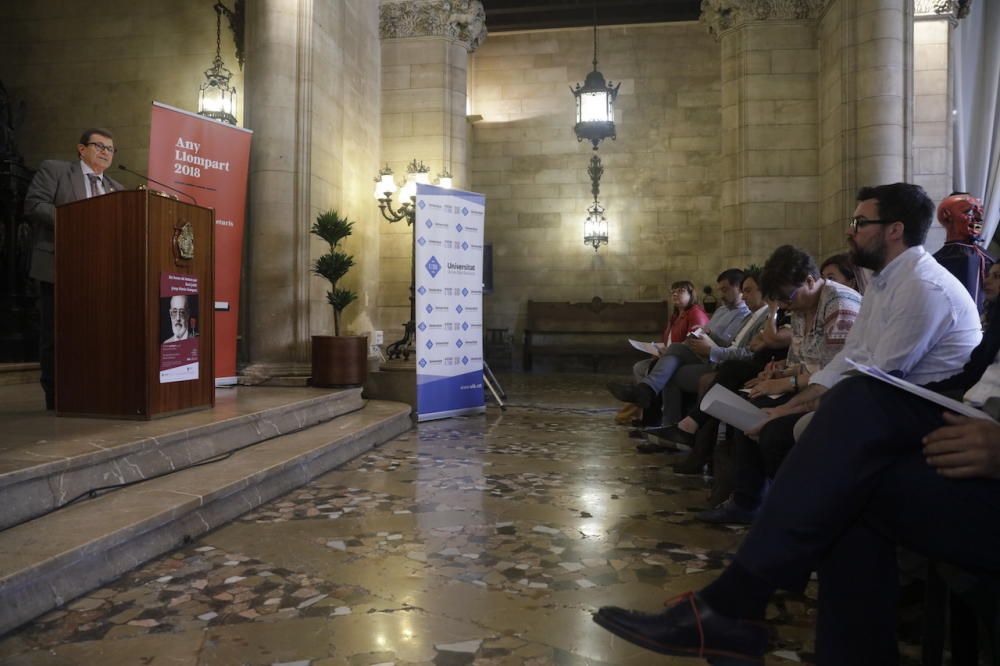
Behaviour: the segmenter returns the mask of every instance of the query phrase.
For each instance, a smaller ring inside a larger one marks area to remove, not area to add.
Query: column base
[[[238,377],[238,384],[243,385],[298,386],[307,386],[311,375],[311,365],[299,363],[254,363],[242,369]]]

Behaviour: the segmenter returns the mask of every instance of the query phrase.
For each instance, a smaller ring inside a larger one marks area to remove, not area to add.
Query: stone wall
[[[26,102],[26,119],[16,138],[28,165],[34,167],[43,159],[72,159],[81,129],[99,125],[113,130],[120,151],[117,160],[136,170],[146,171],[151,103],[153,99],[181,108],[197,110],[199,85],[214,56],[216,20],[211,1],[179,0],[175,2],[98,0],[82,3],[53,0],[39,0],[32,2],[0,2],[0,77],[13,99]],[[232,36],[223,19],[222,58],[234,75],[234,83],[240,95],[238,118],[242,121],[244,81],[235,57]],[[134,177],[118,172],[114,177],[127,185],[139,184]]]
[[[415,158],[430,168],[431,183],[446,168],[453,176],[454,187],[468,189],[467,151],[466,92],[468,52],[465,44],[440,36],[421,36],[402,38],[384,38],[382,44],[382,163],[393,169],[398,185],[404,182],[408,163]],[[380,227],[380,281],[378,287],[378,320],[386,330],[387,342],[396,340],[402,335],[403,325],[409,318],[409,289],[411,278],[412,230],[403,221],[391,224],[382,219]],[[377,169],[369,175],[370,190],[374,190],[373,178]]]
[[[378,170],[380,137],[379,112],[381,101],[380,51],[378,35],[378,11],[369,0],[349,0],[335,3],[316,2],[314,49],[312,146],[311,163],[311,208],[313,217],[320,211],[335,208],[355,222],[354,233],[345,243],[345,250],[354,256],[356,264],[341,285],[358,292],[358,301],[345,310],[342,323],[350,333],[366,334],[372,331],[379,280],[379,235],[382,223],[372,197],[374,173]],[[315,305],[311,314],[311,331],[315,334],[333,334],[333,314],[326,302],[327,282],[313,276],[310,302]],[[327,251],[322,241],[312,237],[312,257]]]
[[[486,241],[493,244],[495,292],[485,298],[485,326],[510,328],[519,338],[528,299],[586,301],[597,295],[605,300],[668,299],[670,282],[688,278],[699,284],[712,284],[721,267],[719,237],[720,79],[719,48],[702,26],[694,23],[600,28],[598,66],[607,79],[622,83],[616,107],[617,141],[605,140],[598,151],[605,165],[600,197],[609,220],[609,244],[596,252],[583,244],[583,223],[591,196],[587,168],[592,152],[589,144],[578,143],[574,135],[575,105],[569,86],[582,81],[591,67],[594,37],[590,28],[492,35],[470,59],[470,114],[483,117],[473,125],[470,172],[471,188],[487,196]]]
[[[820,18],[817,29],[819,48],[818,98],[819,150],[818,170],[820,191],[819,208],[819,246],[824,258],[845,249],[846,220],[853,212],[857,181],[847,167],[849,148],[845,136],[851,120],[845,92],[850,75],[848,62],[850,46],[846,35],[849,23],[845,17],[846,3],[841,0],[833,0]]]
[[[776,246],[789,242],[814,253],[818,251],[818,170],[817,79],[818,63],[815,21],[809,20],[785,20],[750,21],[724,33],[721,38],[722,61],[723,177],[722,227],[723,258],[732,265],[762,264]]]
[[[937,17],[929,18],[920,17],[915,20],[913,30],[913,89],[912,173],[913,182],[923,186],[933,200],[938,203],[952,192],[952,106],[949,88],[949,24],[946,19]],[[945,234],[943,227],[935,223],[929,231],[927,245],[934,252],[944,242]]]
[[[820,255],[825,256],[846,250],[847,219],[853,212],[856,192],[860,186],[895,182],[908,179],[907,160],[910,153],[907,124],[908,90],[905,68],[911,43],[907,35],[909,19],[902,0],[830,0],[820,16],[817,33],[819,48],[819,97],[821,204],[818,222],[820,234]]]
[[[246,78],[236,63],[232,34],[223,19],[222,54],[239,94],[238,119],[254,130],[242,331],[244,335],[243,360],[269,367],[260,373],[298,372],[309,362],[309,335],[332,333],[332,312],[325,299],[326,284],[308,273],[309,262],[325,248],[307,232],[317,212],[335,207],[357,222],[346,247],[357,262],[344,285],[359,292],[359,301],[345,312],[344,323],[354,333],[371,331],[378,283],[378,214],[371,201],[371,178],[378,166],[381,63],[378,4],[365,0],[335,2],[258,0],[248,4]],[[47,158],[72,158],[81,128],[102,125],[113,130],[120,152],[116,160],[142,172],[147,168],[150,103],[154,99],[180,108],[196,110],[199,86],[215,52],[215,13],[210,2],[199,0],[67,3],[55,0],[41,0],[32,3],[0,3],[0,76],[14,100],[25,100],[28,117],[18,133],[18,143],[30,167]],[[115,174],[127,186],[138,185],[137,178]]]

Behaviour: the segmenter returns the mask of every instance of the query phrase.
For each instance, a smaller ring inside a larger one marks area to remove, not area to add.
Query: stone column
[[[253,129],[244,298],[246,316],[244,320],[245,349],[251,363],[241,373],[257,381],[280,375],[309,375],[312,334],[332,335],[332,310],[325,300],[328,284],[309,273],[313,258],[326,251],[323,243],[308,233],[317,213],[334,208],[355,222],[354,232],[344,245],[356,264],[340,286],[356,291],[359,299],[344,312],[345,334],[365,334],[372,330],[378,267],[378,212],[373,204],[371,179],[378,167],[380,99],[380,54],[378,38],[378,5],[367,0],[320,2],[316,0],[261,0],[247,4],[246,125]]]
[[[821,165],[822,202],[820,216],[822,251],[827,255],[845,249],[845,221],[855,206],[855,196],[859,186],[895,182],[910,177],[906,170],[906,131],[905,64],[907,20],[903,0],[829,0],[819,24],[820,53]]]
[[[859,185],[890,183],[903,180],[905,176],[905,98],[904,55],[907,41],[905,37],[906,25],[903,3],[898,0],[855,0],[853,58],[856,77],[848,91],[853,97],[857,122],[854,131],[855,155],[854,161]]]
[[[308,234],[309,192],[305,179],[310,158],[310,121],[312,0],[261,0],[247,4],[246,125],[254,129],[250,167],[245,306],[246,349],[252,364],[243,374],[265,377],[284,374],[308,374],[309,348],[309,238]]]
[[[726,266],[743,266],[763,262],[777,245],[791,242],[815,253],[818,249],[817,217],[819,196],[818,179],[817,51],[816,20],[826,0],[753,0],[737,3],[727,0],[709,0],[703,4],[702,21],[722,44],[722,177],[721,226],[722,260]]]
[[[953,191],[953,170],[952,151],[953,121],[951,111],[953,104],[950,93],[949,77],[950,63],[949,43],[951,28],[949,17],[936,13],[937,4],[931,0],[918,0],[915,4],[913,58],[913,83],[912,180],[923,187],[934,201],[939,202]],[[925,245],[929,251],[935,251],[943,245],[946,235],[943,227],[935,222],[930,228]]]
[[[405,177],[407,164],[415,158],[430,167],[432,183],[445,168],[453,175],[455,188],[468,188],[466,100],[468,56],[486,37],[485,14],[480,0],[382,0],[380,22],[382,45],[382,143],[381,162],[392,168],[400,185]],[[402,324],[409,319],[410,266],[412,249],[411,230],[402,222],[391,224],[384,222],[380,234],[380,280],[377,319],[386,331],[386,343],[402,336]]]

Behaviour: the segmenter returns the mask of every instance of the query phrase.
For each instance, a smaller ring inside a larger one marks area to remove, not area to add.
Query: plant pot
[[[321,387],[356,386],[364,384],[367,377],[367,355],[368,349],[367,336],[312,336],[312,385]]]

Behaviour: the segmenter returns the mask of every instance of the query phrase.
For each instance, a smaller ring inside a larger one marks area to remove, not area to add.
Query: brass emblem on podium
[[[181,263],[193,259],[195,254],[195,241],[193,227],[189,222],[185,222],[174,228],[173,246],[176,263]]]

